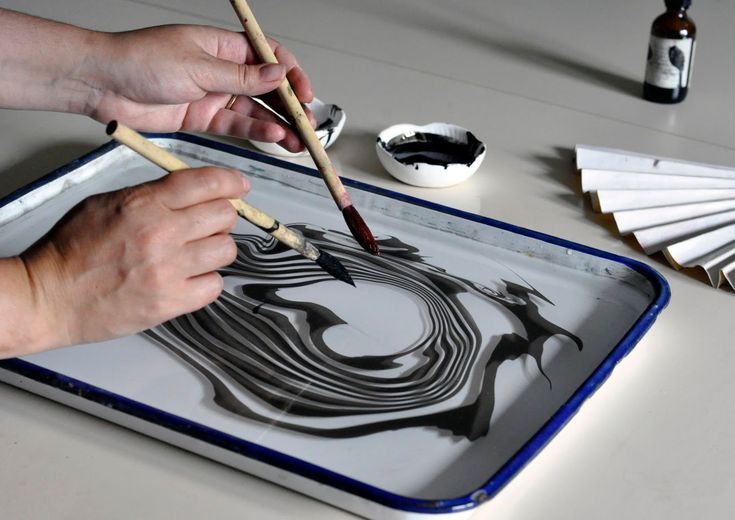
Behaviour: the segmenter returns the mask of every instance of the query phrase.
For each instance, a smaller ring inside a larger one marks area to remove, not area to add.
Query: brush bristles
[[[356,241],[369,253],[375,255],[379,255],[380,251],[372,233],[354,206],[351,205],[344,208],[342,212],[347,225]]]
[[[354,282],[343,264],[333,256],[325,251],[320,250],[320,255],[316,260],[316,262],[319,266],[336,279],[355,286]]]

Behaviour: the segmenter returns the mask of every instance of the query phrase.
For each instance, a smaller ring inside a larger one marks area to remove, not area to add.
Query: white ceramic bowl
[[[486,147],[469,130],[453,124],[435,122],[426,125],[402,124],[392,126],[382,131],[378,136],[376,147],[378,158],[385,169],[395,178],[405,183],[422,187],[445,187],[457,184],[467,179],[476,172],[486,154]],[[423,152],[407,152],[406,146],[420,147]],[[451,152],[443,153],[443,146],[451,147]],[[440,136],[441,140],[431,136]]]
[[[318,137],[325,149],[335,142],[339,136],[346,122],[346,114],[339,106],[332,104],[327,104],[316,98],[312,102],[307,105],[313,112],[317,124],[316,133]],[[271,143],[249,140],[253,145],[260,150],[268,154],[284,157],[293,157],[308,156],[308,150],[297,153],[293,153],[286,150],[276,143]]]

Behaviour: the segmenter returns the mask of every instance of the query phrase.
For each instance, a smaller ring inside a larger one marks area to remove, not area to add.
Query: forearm
[[[2,40],[0,47],[0,108],[31,109],[90,114],[98,100],[100,71],[98,66],[105,61],[100,58],[106,44],[106,34],[34,17],[0,8],[0,33]]]
[[[53,332],[47,317],[34,295],[31,279],[24,263],[19,257],[0,259],[0,359],[33,353],[53,346],[52,336]]]

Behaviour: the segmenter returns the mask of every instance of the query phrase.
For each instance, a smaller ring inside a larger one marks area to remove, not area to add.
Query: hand
[[[286,74],[299,101],[306,103],[313,99],[311,83],[290,52],[275,41],[269,40],[280,64],[261,65],[244,34],[206,26],[163,26],[121,33],[101,33],[38,18],[0,8],[0,108],[49,110],[86,114],[104,123],[117,119],[138,130],[168,132],[181,130],[213,133],[278,143],[293,152],[302,149],[300,139],[281,118],[259,104],[256,98],[280,113],[281,104],[275,91]],[[229,111],[225,107],[233,93],[240,96]],[[307,109],[307,114],[314,126],[314,118]]]
[[[255,101],[256,96],[277,112],[282,106],[275,90],[287,74],[295,94],[305,104],[313,99],[310,81],[291,53],[276,41],[269,41],[280,64],[260,64],[254,51],[243,34],[211,27],[179,25],[157,27],[129,32],[104,35],[106,43],[97,57],[104,65],[98,63],[96,91],[93,97],[91,116],[104,123],[116,118],[139,130],[168,132],[180,130],[220,134],[278,143],[293,153],[302,149],[301,141],[288,124]],[[225,107],[232,93],[240,96],[229,111]]]
[[[103,340],[138,332],[174,317],[200,308],[215,300],[223,288],[222,278],[215,270],[232,262],[236,256],[236,245],[228,233],[236,223],[237,213],[226,199],[242,197],[249,185],[238,172],[214,168],[202,168],[173,173],[160,180],[115,192],[92,197],[82,202],[61,220],[49,234],[20,257],[27,269],[34,306],[32,315],[40,316],[37,333],[45,337],[33,343],[32,350]],[[16,351],[5,355],[19,355]]]

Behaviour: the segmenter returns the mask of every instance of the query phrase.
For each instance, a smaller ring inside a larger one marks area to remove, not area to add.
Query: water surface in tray
[[[465,494],[484,484],[560,407],[626,333],[652,299],[650,283],[623,265],[379,195],[353,190],[355,201],[381,242],[383,257],[369,257],[353,244],[320,181],[273,166],[186,143],[177,143],[178,151],[192,165],[217,162],[242,169],[255,177],[249,201],[303,230],[347,265],[359,289],[330,280],[319,268],[279,246],[244,222],[235,229],[240,249],[237,262],[224,271],[228,289],[216,304],[145,333],[97,345],[79,346],[29,357],[30,361],[191,420],[258,443],[396,493],[427,498],[447,498]],[[75,202],[93,191],[106,191],[135,180],[160,176],[160,171],[137,158],[118,152],[118,161],[85,183],[70,189],[1,229],[19,238],[6,254],[23,239],[29,244]]]

